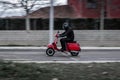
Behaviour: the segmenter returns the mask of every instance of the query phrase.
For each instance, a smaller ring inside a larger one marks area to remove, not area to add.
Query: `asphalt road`
[[[0,59],[6,60],[19,61],[120,61],[120,50],[85,50],[81,51],[77,57],[74,57],[69,54],[64,53],[60,52],[56,52],[54,56],[51,57],[46,55],[45,50],[33,50],[31,49],[27,50],[23,49],[25,50],[20,49],[22,50],[0,50]]]

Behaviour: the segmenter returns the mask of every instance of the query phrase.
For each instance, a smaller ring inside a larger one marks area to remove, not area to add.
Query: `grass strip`
[[[64,64],[50,63],[42,64],[44,63],[39,64],[35,63],[26,63],[28,64],[22,63],[15,63],[7,61],[0,61],[0,80],[120,80],[120,63],[97,63],[81,64],[82,63],[76,64]]]

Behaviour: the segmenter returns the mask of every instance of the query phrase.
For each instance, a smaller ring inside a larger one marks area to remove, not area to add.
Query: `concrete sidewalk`
[[[0,47],[0,50],[32,50],[30,49],[35,50],[44,50],[48,48],[46,47],[23,47],[25,46],[18,47],[14,46],[16,47],[12,46],[14,47],[9,46],[11,47],[8,46],[6,47],[2,46],[4,47]],[[120,50],[120,47],[81,47],[81,50]]]

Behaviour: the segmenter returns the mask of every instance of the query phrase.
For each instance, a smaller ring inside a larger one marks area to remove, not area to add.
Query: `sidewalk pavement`
[[[32,50],[30,49],[35,50],[44,50],[48,48],[46,47],[36,47],[32,46],[34,47],[30,46],[32,47],[22,46],[18,47],[20,46],[16,47],[17,46],[9,46],[3,47],[5,46],[2,47],[1,45],[0,50]],[[81,47],[81,50],[120,50],[120,47]]]

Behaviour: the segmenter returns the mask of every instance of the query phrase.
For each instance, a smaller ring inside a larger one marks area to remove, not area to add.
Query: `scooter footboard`
[[[67,43],[67,47],[69,51],[81,51],[81,49],[79,43]]]

